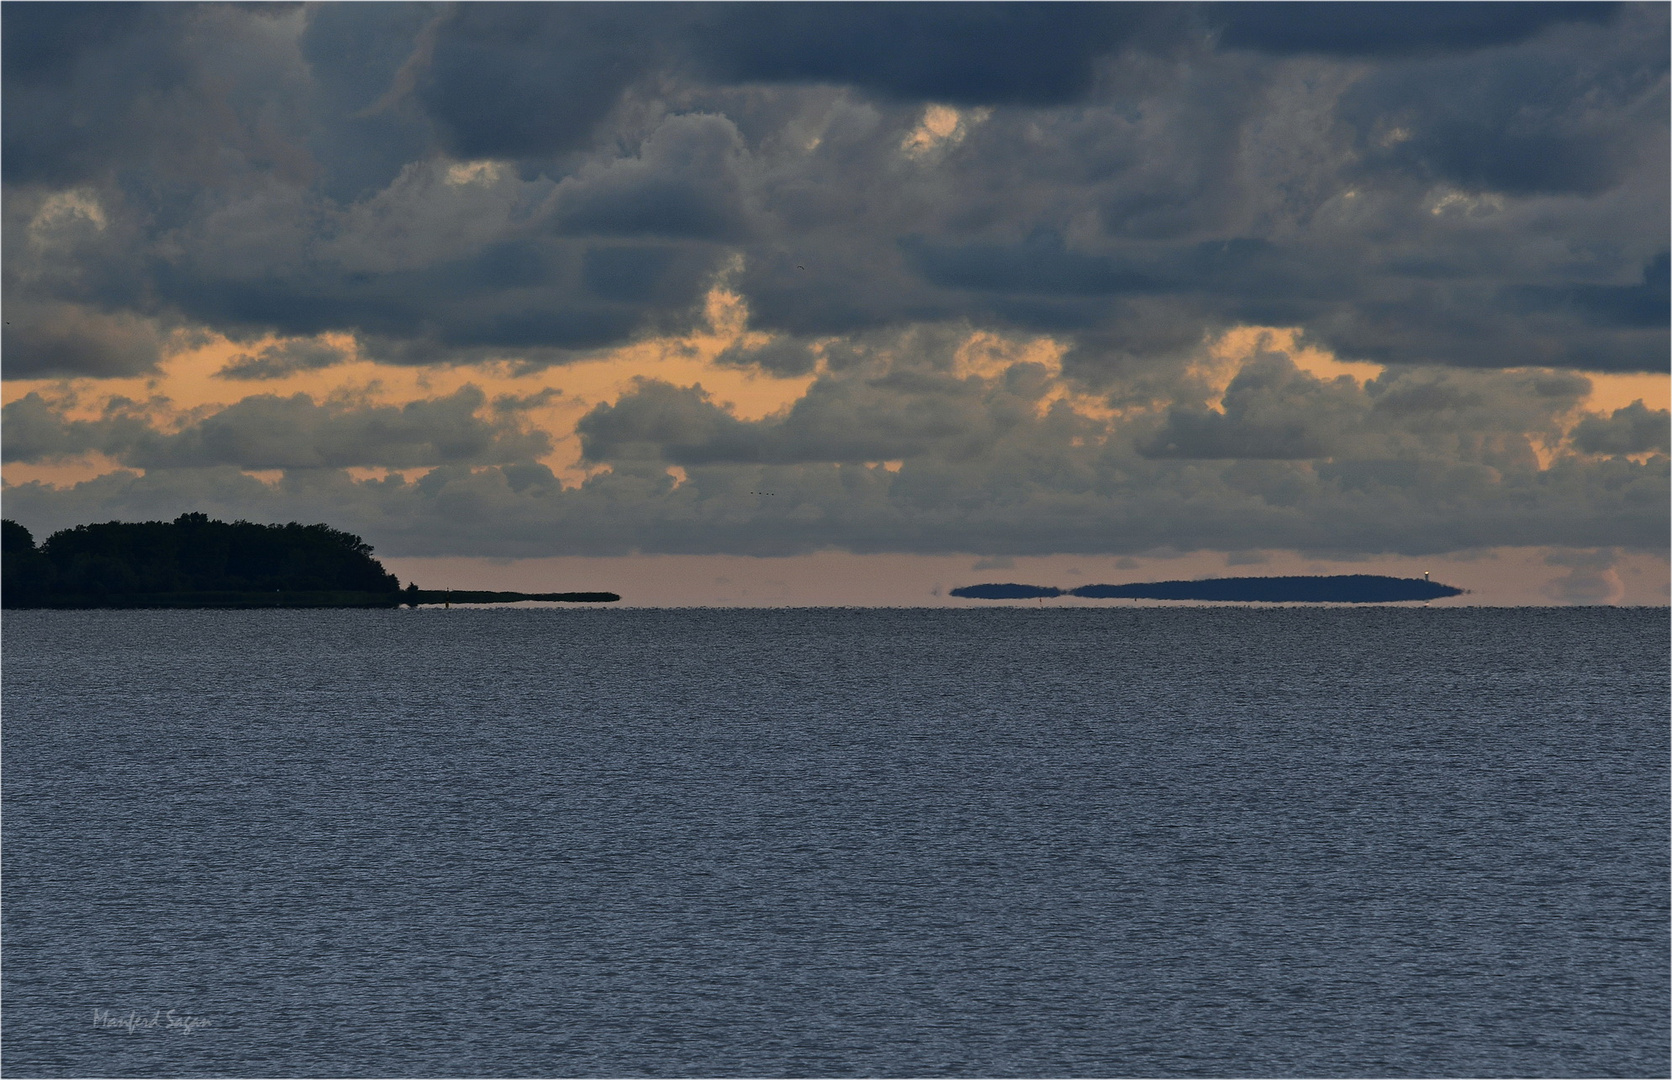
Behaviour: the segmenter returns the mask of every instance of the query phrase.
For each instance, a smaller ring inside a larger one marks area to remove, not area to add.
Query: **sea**
[[[7,612],[3,621],[3,859],[0,863],[0,1065],[10,1077],[824,1077],[1659,1077],[1669,1074],[1668,609],[1116,607],[1071,609],[483,609]]]

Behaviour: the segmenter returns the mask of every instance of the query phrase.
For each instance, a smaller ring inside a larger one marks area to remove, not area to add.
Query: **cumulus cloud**
[[[298,372],[322,369],[344,362],[349,358],[348,351],[335,345],[315,341],[299,340],[270,345],[253,354],[241,353],[236,355],[216,373],[221,378],[240,380],[261,380],[282,378]]]
[[[152,429],[144,408],[124,398],[112,399],[98,420],[67,420],[62,410],[33,392],[6,405],[0,412],[0,460],[34,463],[62,461],[94,452],[107,453],[118,451],[150,436]]]
[[[388,554],[465,554],[514,556],[640,552],[782,554],[836,548],[858,551],[1038,553],[1234,549],[1242,545],[1327,551],[1428,553],[1499,544],[1592,545],[1603,537],[1643,551],[1664,543],[1665,467],[1612,458],[1592,467],[1570,464],[1541,473],[1508,474],[1476,463],[1412,462],[1402,468],[1306,469],[1282,462],[1143,465],[1141,459],[1065,455],[1048,462],[1011,450],[976,467],[941,458],[906,463],[897,474],[880,465],[821,463],[765,466],[730,463],[687,467],[683,484],[658,468],[623,460],[579,487],[556,486],[539,468],[443,466],[416,480],[355,481],[339,470],[293,469],[276,487],[238,479],[230,467],[115,473],[61,491],[35,482],[7,488],[8,511],[33,528],[50,528],[117,512],[153,516],[199,507],[260,519],[322,518],[365,534]]]
[[[1230,383],[1222,399],[1222,411],[1176,406],[1170,409],[1162,429],[1139,445],[1140,453],[1153,458],[1298,460],[1324,457],[1329,453],[1322,432],[1331,430],[1340,442],[1342,413],[1363,415],[1368,401],[1343,384],[1331,385],[1298,371],[1285,355],[1272,355],[1245,366]]]
[[[356,333],[392,362],[561,361],[570,355],[686,324],[713,276],[742,256],[738,287],[761,329],[809,338],[953,319],[1073,337],[1081,372],[1096,378],[1238,323],[1299,325],[1347,355],[1398,363],[1659,370],[1666,354],[1666,75],[1664,7],[1546,5],[1344,8],[1039,5],[836,6],[332,8],[7,9],[7,212],[74,190],[100,202],[108,225],[98,246],[30,251],[8,244],[7,303],[85,304],[109,317],[181,317],[241,333]],[[935,109],[957,131],[930,155],[910,153],[911,135]],[[75,369],[93,375],[144,364],[126,355]]]
[[[1393,372],[1367,382],[1310,375],[1277,349],[1248,356],[1228,385],[1194,413],[1173,405],[1111,411],[1048,365],[989,343],[994,362],[974,363],[969,331],[885,338],[821,373],[786,411],[746,420],[701,388],[644,378],[616,401],[593,406],[576,427],[592,476],[565,486],[540,459],[552,444],[515,421],[550,396],[488,404],[476,389],[396,408],[259,395],[166,430],[150,424],[137,405],[96,420],[70,421],[39,395],[20,399],[4,417],[9,455],[39,461],[96,448],[145,473],[105,478],[61,491],[34,484],[8,488],[8,505],[30,526],[50,527],[99,498],[158,514],[211,489],[246,517],[317,515],[363,532],[390,553],[532,555],[620,551],[790,553],[836,547],[859,551],[972,552],[992,555],[1204,549],[1427,553],[1510,544],[1651,549],[1664,542],[1669,460],[1562,450],[1587,381],[1574,377],[1427,368]],[[427,470],[417,478],[356,481],[340,470],[354,465]],[[284,469],[277,486],[239,486],[226,469]]]
[[[1572,434],[1574,446],[1583,451],[1605,454],[1635,454],[1655,451],[1662,453],[1672,452],[1672,413],[1664,409],[1650,410],[1639,400],[1626,407],[1616,410],[1608,417],[1588,416],[1575,427]]]
[[[1356,122],[1368,168],[1394,170],[1447,181],[1466,191],[1511,194],[1596,194],[1620,183],[1644,147],[1637,142],[1645,109],[1665,114],[1644,100],[1664,80],[1664,63],[1641,44],[1613,39],[1607,27],[1566,26],[1562,32],[1509,51],[1497,63],[1473,63],[1467,56],[1445,55],[1410,64],[1384,67],[1355,85],[1341,104],[1346,116]],[[1600,49],[1609,53],[1610,73],[1599,80],[1594,67]],[[1599,9],[1588,22],[1604,22],[1612,13]]]
[[[1665,372],[1668,352],[1668,11],[1664,5],[872,5],[12,6],[4,19],[4,376],[12,379],[160,377],[175,333],[277,342],[227,360],[218,387],[308,373],[321,380],[348,354],[373,363],[528,372],[669,334],[701,335],[720,373],[808,379],[806,393],[774,415],[749,420],[703,387],[648,378],[612,399],[588,398],[576,432],[591,480],[567,487],[550,471],[561,436],[527,426],[546,398],[488,403],[478,390],[401,404],[259,394],[183,416],[129,401],[94,416],[37,393],[6,407],[9,460],[43,463],[102,453],[135,470],[68,489],[8,487],[8,508],[49,519],[98,502],[160,515],[195,491],[227,512],[333,520],[411,552],[946,550],[1006,553],[1200,547],[1428,551],[1506,542],[1610,547],[1665,544],[1667,414],[1641,406],[1585,417],[1586,371]],[[1387,367],[1371,381],[1318,378],[1279,350],[1252,357],[1209,394],[1199,369],[1204,341],[1244,325],[1297,327],[1308,344]],[[979,335],[1053,348],[972,366],[965,345]],[[716,287],[732,295],[747,324],[720,332],[704,306]],[[345,468],[428,469],[422,480],[353,481]],[[277,486],[238,476],[277,468]]]
[[[127,312],[104,312],[79,304],[23,302],[5,305],[6,323],[0,338],[6,375],[13,378],[39,378],[45,376],[121,377],[154,372],[160,362],[166,337],[153,320]]]
[[[744,146],[735,125],[724,116],[697,114],[671,117],[648,136],[636,156],[599,163],[558,185],[555,224],[560,230],[582,234],[687,238],[722,241],[742,239],[750,232],[741,171]]]
[[[422,57],[415,94],[424,111],[437,125],[447,148],[458,157],[523,158],[576,149],[588,144],[627,86],[657,65],[662,12],[605,5],[461,5],[450,12]]]
[[[786,337],[779,337],[757,345],[746,345],[741,339],[724,349],[716,358],[717,364],[744,367],[754,367],[771,374],[786,377],[803,375],[813,370],[818,359],[809,343]]]
[[[169,432],[152,426],[130,409],[115,409],[96,421],[69,420],[34,393],[4,407],[5,459],[26,462],[54,460],[96,450],[136,468],[164,471],[225,466],[253,470],[298,470],[363,466],[403,469],[451,463],[474,464],[516,462],[534,459],[550,451],[552,442],[544,432],[524,430],[507,417],[484,421],[476,416],[487,400],[477,387],[467,386],[446,397],[414,401],[397,406],[314,400],[306,394],[253,396],[195,418]]]

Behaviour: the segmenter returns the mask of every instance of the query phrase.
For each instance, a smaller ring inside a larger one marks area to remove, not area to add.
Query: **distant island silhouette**
[[[212,520],[202,513],[185,513],[171,521],[93,523],[59,531],[37,546],[29,530],[13,520],[0,521],[0,608],[141,608],[380,607],[549,601],[592,603],[619,601],[619,595],[609,592],[530,593],[472,590],[401,588],[396,576],[386,571],[362,538],[321,524],[268,525]]]
[[[1379,603],[1429,600],[1464,594],[1464,589],[1427,580],[1376,575],[1340,575],[1224,578],[1187,581],[1179,580],[1111,585],[1088,585],[1070,589],[1009,583],[968,586],[951,590],[951,596],[974,599],[1026,599],[1065,596],[1099,599],[1143,599],[1285,603]]]

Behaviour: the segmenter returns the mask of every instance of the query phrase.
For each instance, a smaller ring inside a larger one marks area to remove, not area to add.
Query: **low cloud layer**
[[[95,420],[75,420],[36,394],[8,405],[4,428],[11,460],[45,461],[95,449],[134,469],[58,490],[39,484],[8,488],[8,511],[44,527],[90,514],[160,516],[205,499],[217,512],[262,519],[317,518],[365,532],[390,554],[535,556],[629,552],[785,554],[821,550],[1019,554],[1267,549],[1419,554],[1504,545],[1613,546],[1650,550],[1665,542],[1668,466],[1663,442],[1670,416],[1637,403],[1606,416],[1581,410],[1590,385],[1584,377],[1422,368],[1389,372],[1367,382],[1307,373],[1284,350],[1255,351],[1213,397],[1187,407],[1175,399],[1122,410],[1082,394],[1052,365],[1029,359],[970,366],[972,339],[915,333],[874,345],[839,369],[827,368],[786,411],[746,420],[700,387],[643,379],[617,400],[590,407],[575,426],[591,479],[565,485],[543,461],[553,444],[509,398],[492,408],[475,388],[398,407],[262,395],[160,431],[130,402]],[[355,481],[348,466],[419,471]],[[275,484],[244,473],[283,469]]]
[[[551,451],[550,438],[540,431],[523,431],[507,420],[483,421],[475,416],[486,400],[481,390],[469,386],[449,397],[411,402],[401,406],[314,401],[306,395],[252,397],[189,421],[168,432],[148,424],[142,407],[118,401],[98,420],[66,420],[35,393],[7,405],[4,411],[4,460],[37,462],[74,457],[94,450],[132,468],[163,471],[224,466],[251,471],[337,469],[354,466],[402,469],[450,464],[505,463],[531,459]]]

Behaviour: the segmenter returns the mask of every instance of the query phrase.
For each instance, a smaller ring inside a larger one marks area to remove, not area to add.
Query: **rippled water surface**
[[[4,620],[4,1066],[9,1076],[1250,1075],[1664,1076],[1668,1069],[1668,614],[1661,610],[599,610],[8,612]]]

